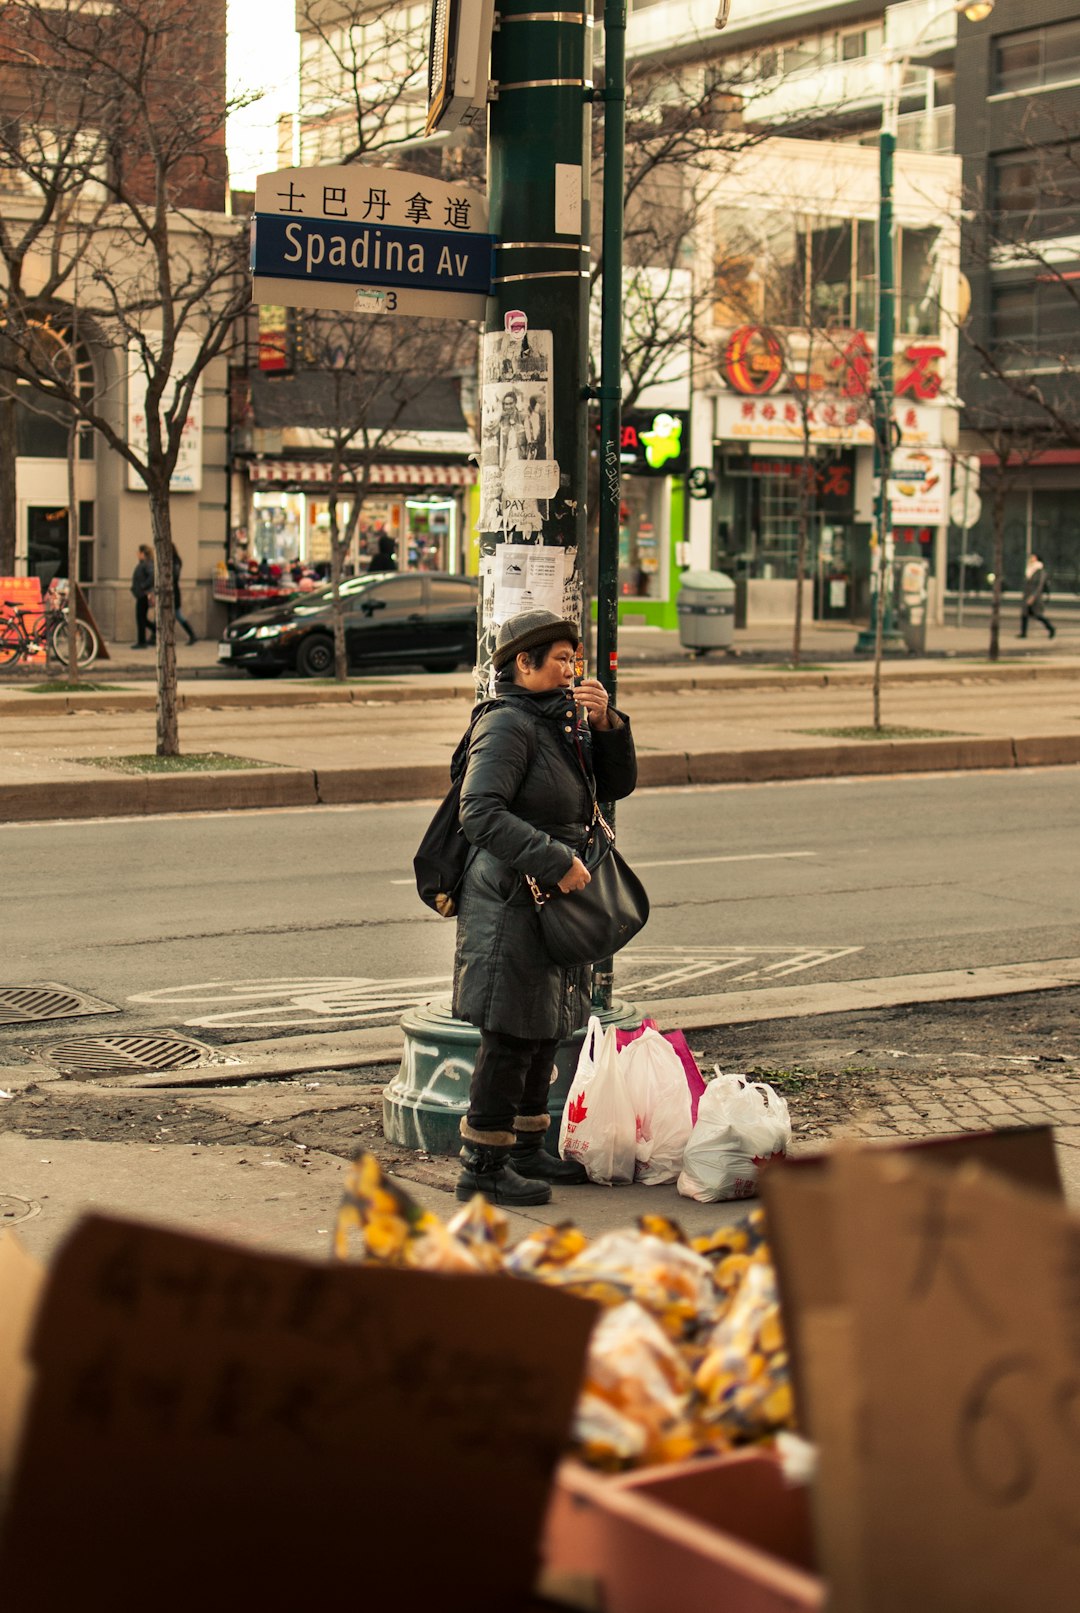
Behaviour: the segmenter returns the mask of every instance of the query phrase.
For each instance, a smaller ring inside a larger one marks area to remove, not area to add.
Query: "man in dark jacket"
[[[135,598],[137,640],[132,649],[143,649],[156,643],[156,632],[150,620],[150,608],[153,597],[155,576],[152,548],[144,543],[138,550],[139,558],[132,575],[131,591]]]
[[[558,1043],[588,1021],[591,967],[565,968],[547,955],[526,874],[544,888],[569,893],[583,889],[591,878],[580,856],[593,814],[594,794],[611,801],[629,795],[636,784],[636,761],[628,718],[608,707],[607,693],[596,679],[573,686],[577,626],[542,609],[513,616],[499,629],[493,660],[498,698],[474,725],[461,792],[459,822],[474,850],[463,881],[458,910],[454,978],[454,1015],[481,1028],[481,1042],[471,1083],[469,1111],[461,1126],[463,1171],[456,1193],[464,1200],[479,1191],[499,1204],[547,1203],[551,1184],[584,1180],[578,1163],[560,1160],[543,1148],[551,1072]]]
[[[1037,554],[1032,552],[1029,556],[1026,566],[1022,600],[1022,612],[1020,638],[1026,637],[1029,618],[1037,620],[1043,625],[1051,639],[1055,636],[1056,630],[1044,613],[1044,601],[1048,591],[1046,570]]]

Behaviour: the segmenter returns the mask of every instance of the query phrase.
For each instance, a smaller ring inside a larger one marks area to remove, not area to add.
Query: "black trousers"
[[[135,608],[137,635],[137,641],[140,646],[155,642],[156,634],[154,626],[149,619],[151,595],[136,596]]]
[[[546,1115],[551,1074],[559,1039],[523,1039],[499,1032],[481,1030],[480,1049],[472,1077],[467,1124],[475,1132],[510,1132],[516,1115]]]
[[[1026,637],[1029,619],[1038,620],[1046,630],[1050,637],[1055,636],[1055,630],[1049,620],[1044,614],[1041,601],[1032,604],[1023,606],[1020,633],[1020,637]]]

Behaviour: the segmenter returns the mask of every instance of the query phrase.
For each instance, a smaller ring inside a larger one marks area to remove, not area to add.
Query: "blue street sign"
[[[489,295],[492,281],[494,237],[486,234],[415,229],[258,212],[253,219],[251,269],[258,276],[305,281],[421,289]]]

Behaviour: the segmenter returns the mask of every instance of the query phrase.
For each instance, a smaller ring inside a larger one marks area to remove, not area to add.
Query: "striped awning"
[[[470,464],[376,464],[370,467],[369,483],[373,486],[393,486],[405,489],[432,487],[463,487],[472,485],[477,479],[477,469]],[[328,462],[267,459],[260,461],[250,461],[248,466],[249,478],[252,482],[278,484],[296,483],[307,486],[329,486],[333,466]]]

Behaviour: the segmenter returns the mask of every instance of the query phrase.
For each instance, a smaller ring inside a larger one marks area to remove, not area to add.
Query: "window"
[[[993,288],[991,307],[991,338],[998,356],[1009,368],[1072,366],[1080,359],[1080,282],[1063,276]]]
[[[897,334],[907,336],[922,336],[934,334],[940,329],[940,280],[937,253],[939,235],[936,229],[903,227],[898,231],[899,239]]]
[[[884,29],[879,23],[847,31],[842,31],[839,36],[839,58],[844,61],[860,59],[877,55],[884,43]]]
[[[714,323],[724,327],[756,322],[789,329],[809,325],[819,329],[874,329],[877,309],[876,225],[875,221],[765,214],[729,209],[718,214],[718,233],[727,246],[719,245],[715,256]],[[898,335],[929,336],[941,330],[939,236],[937,228],[897,227],[896,291]]]
[[[1013,93],[1080,79],[1080,19],[1069,20],[1002,37],[996,41],[994,55],[994,89],[1000,93]]]
[[[823,220],[814,222],[809,231],[808,283],[807,288],[811,323],[817,327],[848,326],[851,320],[853,225],[850,220]]]
[[[473,584],[466,580],[452,580],[431,578],[429,582],[429,594],[430,602],[433,607],[449,607],[468,608],[476,603],[477,591]]]
[[[1080,141],[1045,146],[1000,157],[994,160],[992,174],[995,231],[1002,242],[1028,243],[1080,233]]]
[[[373,606],[377,609],[384,607],[387,612],[402,613],[421,610],[423,602],[423,580],[418,576],[392,579],[374,585],[359,597],[353,609]]]

